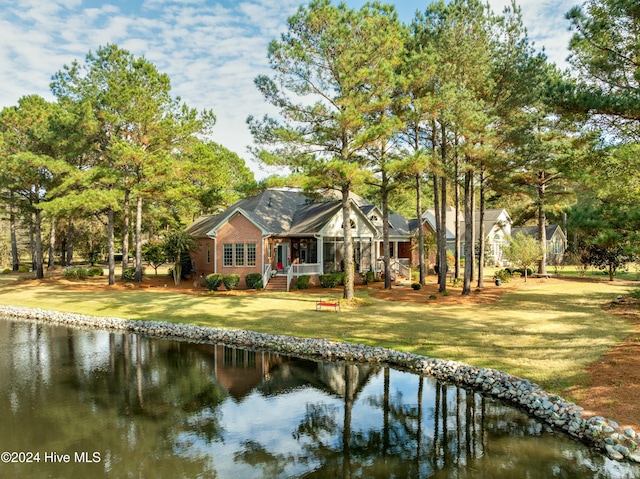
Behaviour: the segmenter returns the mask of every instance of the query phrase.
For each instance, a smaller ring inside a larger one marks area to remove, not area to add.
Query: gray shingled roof
[[[288,232],[297,210],[307,202],[308,198],[299,192],[283,190],[269,189],[253,197],[238,200],[225,211],[217,215],[209,215],[198,218],[186,231],[196,237],[206,237],[211,231],[220,226],[229,219],[229,215],[241,209],[247,218],[265,231],[274,234],[284,234]]]
[[[403,216],[395,212],[391,211],[389,213],[390,235],[397,236],[409,236],[411,233],[410,221]]]
[[[512,236],[514,236],[518,233],[521,232],[530,237],[538,238],[538,226],[524,226],[520,227],[512,228]],[[554,225],[547,225],[545,228],[546,240],[551,240],[554,234],[559,227],[559,225],[552,224]]]
[[[340,201],[325,202],[315,203],[301,207],[294,216],[289,233],[291,235],[318,233],[326,223],[340,211],[342,206]]]
[[[194,237],[199,238],[206,238],[209,231],[211,231],[214,227],[220,223],[221,217],[225,217],[223,213],[215,215],[207,215],[201,216],[194,221],[185,231]]]
[[[318,233],[322,228],[341,208],[341,201],[311,202],[310,198],[298,191],[269,189],[253,197],[242,199],[230,206],[225,212],[215,215],[202,216],[185,230],[195,237],[204,237],[228,220],[233,213],[239,210],[251,221],[266,232],[276,235],[301,235]],[[406,236],[410,235],[409,221],[401,215],[391,212],[389,218],[392,236]],[[375,208],[373,204],[355,194],[351,196],[354,202],[368,218],[368,213]],[[328,198],[337,198],[329,193]]]

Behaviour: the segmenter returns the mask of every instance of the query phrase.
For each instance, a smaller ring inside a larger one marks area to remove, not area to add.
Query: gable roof
[[[323,202],[302,206],[295,214],[292,221],[291,227],[288,231],[289,235],[308,234],[318,233],[322,228],[342,207],[341,202],[337,201]]]
[[[185,231],[198,238],[214,236],[219,228],[237,214],[243,215],[265,234],[284,236],[299,236],[319,233],[322,228],[340,211],[342,203],[335,192],[328,192],[325,196],[329,201],[314,201],[300,191],[290,190],[268,189],[253,197],[239,200],[220,214],[203,216],[194,221]],[[371,212],[380,211],[375,205],[355,194],[351,194],[352,208],[361,215],[374,232],[382,233],[381,228],[377,228],[369,218]],[[390,237],[409,236],[411,232],[408,220],[400,214],[389,212]]]
[[[194,237],[204,237],[215,235],[216,231],[234,215],[239,213],[244,216],[261,230],[273,234],[284,234],[289,230],[294,216],[299,207],[308,201],[307,197],[296,191],[268,189],[253,197],[240,199],[223,212],[219,214],[200,217],[185,230]]]
[[[445,228],[446,232],[446,237],[447,241],[451,241],[455,239],[455,209],[451,206],[447,206],[446,209]],[[433,231],[436,231],[435,209],[429,209],[425,211],[422,217],[422,221],[423,225],[425,222],[430,226]],[[463,216],[461,212],[460,219],[463,220]],[[416,225],[417,228],[417,222]]]
[[[520,232],[526,235],[531,237],[538,238],[538,226],[521,226],[523,227],[512,228],[512,235],[515,235]],[[551,240],[555,234],[559,231],[564,241],[565,237],[564,232],[559,225],[553,224],[545,226],[545,231],[546,241]]]
[[[484,211],[484,231],[487,236],[496,225],[503,230],[506,225],[511,223],[511,219],[507,211],[503,208],[499,209],[489,209]],[[456,209],[451,206],[446,206],[446,213],[445,226],[447,242],[455,240],[455,223]],[[435,218],[435,209],[427,209],[423,215],[422,220],[423,224],[428,223],[432,230],[436,231]],[[465,218],[464,214],[461,210],[459,213],[459,236],[464,239],[465,229]],[[474,234],[477,236],[480,224],[479,211],[474,211]],[[416,230],[418,225],[417,220],[412,220],[411,225],[413,226],[412,231]],[[501,223],[503,223],[503,216],[505,225]]]

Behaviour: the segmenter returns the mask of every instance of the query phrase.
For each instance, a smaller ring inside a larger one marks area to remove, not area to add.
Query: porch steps
[[[270,279],[265,289],[267,291],[287,291],[287,275],[278,275],[271,278]]]

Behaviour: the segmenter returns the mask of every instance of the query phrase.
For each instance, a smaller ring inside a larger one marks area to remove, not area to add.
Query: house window
[[[247,244],[247,266],[256,266],[256,244]]]
[[[206,263],[209,264],[210,264],[211,260],[211,253],[210,246],[211,245],[207,244],[206,251]]]
[[[241,267],[245,265],[245,245],[243,244],[235,244],[235,266],[239,266]]]
[[[223,266],[228,267],[232,267],[233,265],[233,245],[231,244],[224,244],[223,247]]]
[[[257,247],[256,243],[251,243],[247,244],[241,243],[235,243],[231,244],[223,244],[223,266],[228,267],[243,267],[247,266],[252,267],[256,266],[257,260]]]

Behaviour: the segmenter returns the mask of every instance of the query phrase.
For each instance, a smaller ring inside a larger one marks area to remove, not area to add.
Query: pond
[[[615,462],[577,442],[552,431],[511,406],[458,387],[380,365],[322,362],[227,347],[154,339],[138,335],[46,325],[42,323],[0,320],[0,453],[0,477],[59,478],[323,478],[327,477],[406,478],[622,478],[640,477],[639,466]]]

